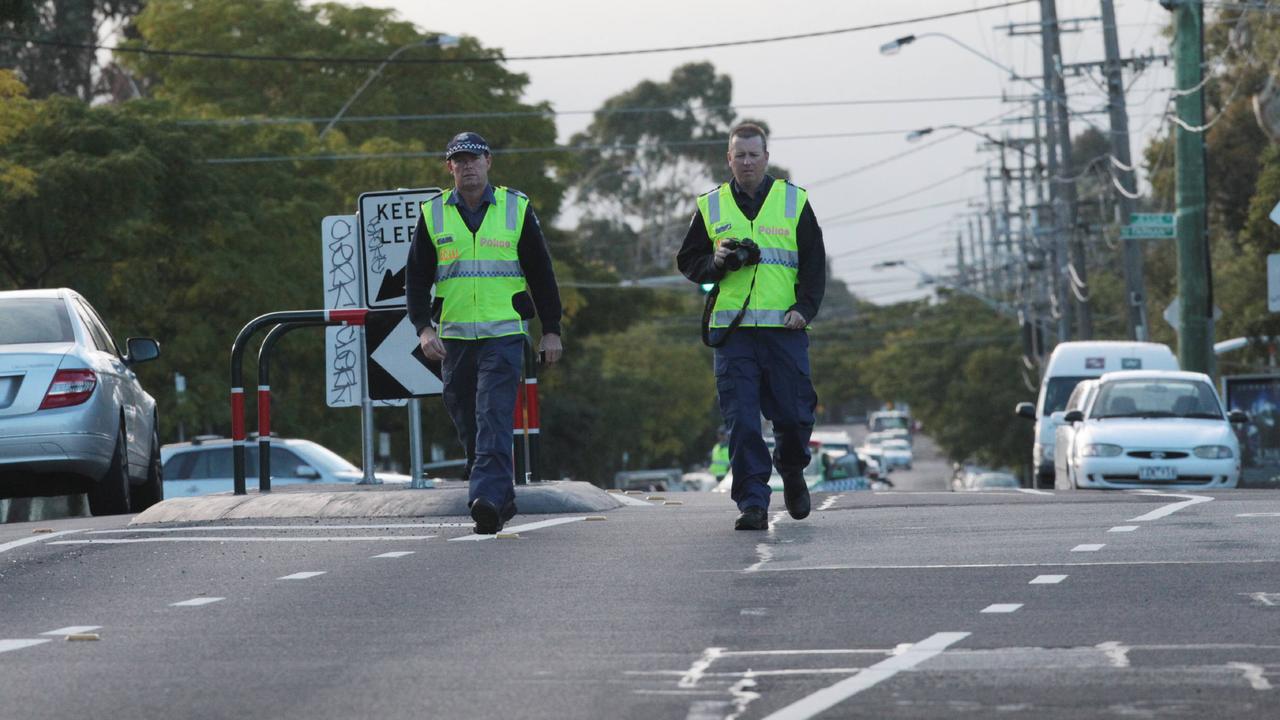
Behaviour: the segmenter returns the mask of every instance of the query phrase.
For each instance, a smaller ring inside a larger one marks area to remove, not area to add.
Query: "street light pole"
[[[350,96],[337,113],[320,132],[318,137],[322,139],[344,115],[354,102],[382,72],[386,66],[402,53],[412,48],[438,46],[442,48],[456,47],[461,40],[455,36],[442,34],[434,37],[421,39],[405,45],[392,52],[375,70],[371,71],[359,88]]]

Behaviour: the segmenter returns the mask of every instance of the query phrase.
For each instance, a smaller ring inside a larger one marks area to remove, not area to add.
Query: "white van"
[[[1076,385],[1084,380],[1098,377],[1107,372],[1122,370],[1180,370],[1177,360],[1170,347],[1157,343],[1122,341],[1077,341],[1057,344],[1046,364],[1037,403],[1019,402],[1015,409],[1016,414],[1036,421],[1032,461],[1034,481],[1037,487],[1054,487],[1055,430],[1062,421],[1063,410]]]

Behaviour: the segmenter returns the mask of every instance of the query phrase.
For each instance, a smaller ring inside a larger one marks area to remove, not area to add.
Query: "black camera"
[[[724,259],[725,268],[730,271],[735,271],[747,266],[758,264],[761,259],[761,251],[758,245],[748,237],[740,240],[728,239],[722,241],[721,246],[727,248],[731,251]]]

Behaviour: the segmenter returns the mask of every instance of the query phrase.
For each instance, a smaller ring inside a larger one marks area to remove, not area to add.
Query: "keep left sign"
[[[369,192],[360,195],[358,202],[359,217],[358,224],[364,281],[364,306],[371,309],[405,307],[405,271],[410,247],[420,214],[421,204],[441,193],[439,187]]]

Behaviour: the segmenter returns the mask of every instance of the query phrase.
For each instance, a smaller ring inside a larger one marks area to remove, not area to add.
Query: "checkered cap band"
[[[486,144],[468,141],[450,145],[446,152],[446,160],[456,153],[472,153],[478,155],[488,154],[491,150]]]

